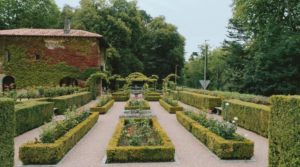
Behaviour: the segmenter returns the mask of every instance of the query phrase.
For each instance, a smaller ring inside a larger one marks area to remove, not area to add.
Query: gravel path
[[[267,151],[268,153],[267,139],[246,130],[239,128],[237,132],[243,135],[247,135],[247,137],[255,142],[255,157],[251,160],[245,161],[229,160],[225,161],[219,159],[212,153],[208,149],[180,124],[176,121],[176,116],[168,113],[156,102],[150,102],[151,110],[156,114],[161,125],[171,139],[176,148],[176,161],[168,163],[138,163],[116,164],[105,164],[105,151],[109,141],[112,136],[119,118],[119,114],[124,108],[125,103],[121,103],[117,102],[108,113],[104,115],[100,115],[98,122],[84,138],[73,148],[57,166],[62,167],[174,167],[241,167],[267,167]]]

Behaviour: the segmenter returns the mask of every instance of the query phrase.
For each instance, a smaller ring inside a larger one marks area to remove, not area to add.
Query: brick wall
[[[90,68],[100,68],[100,64],[102,64],[101,59],[101,51],[99,45],[99,40],[96,38],[65,38],[35,37],[0,37],[0,45],[1,43],[0,52],[1,56],[0,61],[0,75],[2,71],[1,64],[4,62],[3,58],[5,53],[5,49],[13,45],[20,47],[25,48],[29,59],[35,59],[37,54],[42,59],[49,60],[49,63],[53,64],[61,62],[65,62],[68,65],[77,67],[83,70]]]

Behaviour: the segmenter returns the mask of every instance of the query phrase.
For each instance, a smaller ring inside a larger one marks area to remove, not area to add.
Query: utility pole
[[[204,70],[204,81],[208,80],[207,79],[207,69],[208,55],[208,47],[207,40],[205,40],[205,55]]]
[[[203,80],[200,80],[200,82],[204,90],[206,90],[210,82],[210,80],[207,80],[207,74],[208,58],[208,47],[207,40],[205,40],[205,48],[204,63],[204,76]]]
[[[177,88],[177,69],[178,65],[176,65],[175,68],[175,91]]]

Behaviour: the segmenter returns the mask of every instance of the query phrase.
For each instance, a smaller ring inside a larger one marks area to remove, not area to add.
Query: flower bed
[[[167,135],[160,126],[156,118],[153,118],[148,121],[149,125],[138,125],[138,129],[132,129],[132,126],[129,124],[135,124],[131,122],[140,121],[146,121],[143,119],[136,119],[129,121],[122,118],[118,124],[115,132],[112,139],[110,140],[109,145],[106,151],[107,153],[107,163],[122,162],[157,162],[174,161],[175,152],[175,148],[170,140]],[[151,135],[147,137],[145,142],[145,135]],[[148,133],[144,133],[146,129]],[[140,139],[138,137],[144,137],[144,138]],[[139,135],[140,132],[143,135]]]
[[[139,110],[137,109],[144,110],[150,110],[150,106],[148,102],[146,101],[141,99],[141,100],[132,99],[128,101],[125,105],[125,110]]]
[[[16,124],[16,135],[19,135],[30,130],[38,127],[42,125],[46,122],[48,122],[52,120],[54,104],[52,102],[40,101],[27,101],[25,102],[19,103],[15,106]]]
[[[98,113],[103,114],[107,113],[108,110],[113,106],[114,102],[114,101],[111,96],[104,96],[103,98],[102,96],[99,102],[96,106],[91,108],[91,112],[100,112]]]
[[[56,114],[63,114],[69,107],[76,106],[78,107],[86,104],[92,100],[92,94],[89,92],[80,92],[82,93],[78,93],[70,95],[62,96],[49,99],[47,100],[54,103],[54,107],[58,109],[56,112]]]
[[[129,100],[129,94],[127,92],[121,91],[120,92],[116,92],[112,93],[112,96],[115,101],[125,101]]]
[[[183,111],[183,107],[179,106],[177,101],[174,100],[166,100],[166,98],[162,99],[160,99],[159,102],[162,107],[170,113],[173,114],[177,113],[175,112],[177,111]],[[170,102],[173,101],[175,102]],[[167,102],[169,101],[169,103]]]
[[[251,141],[242,137],[235,133],[231,132],[230,128],[225,131],[221,130],[226,123],[219,124],[216,122],[211,123],[204,120],[196,114],[188,114],[185,112],[177,112],[176,114],[177,120],[199,140],[204,144],[221,159],[249,159],[253,156],[254,150],[254,143]],[[226,140],[223,136],[230,138]],[[202,124],[208,124],[205,126]]]
[[[44,143],[30,142],[22,145],[19,150],[19,156],[22,161],[24,165],[31,164],[55,164],[59,162],[67,153],[70,149],[72,149],[81,138],[96,124],[98,119],[99,115],[98,113],[91,113],[86,119],[71,129],[65,134],[63,136],[56,140],[52,143]],[[46,140],[48,139],[43,139]]]
[[[234,119],[232,118],[237,117],[239,118],[238,125],[244,128],[254,132],[265,137],[269,136],[268,135],[268,125],[270,112],[270,108],[269,106],[261,105],[253,103],[245,102],[238,100],[225,100],[223,103],[223,110],[222,114],[224,119],[228,121]]]

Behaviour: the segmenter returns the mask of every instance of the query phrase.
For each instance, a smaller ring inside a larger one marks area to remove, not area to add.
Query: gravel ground
[[[267,167],[268,143],[267,139],[246,130],[239,128],[237,132],[244,136],[245,136],[255,142],[255,154],[252,160],[220,160],[189,132],[185,129],[176,121],[176,116],[168,113],[156,102],[150,102],[151,110],[156,114],[161,125],[171,139],[176,148],[176,161],[168,163],[137,163],[115,164],[105,164],[105,150],[113,134],[121,112],[124,108],[125,103],[121,103],[117,102],[108,113],[104,115],[100,115],[98,122],[84,138],[71,150],[57,166],[62,167],[174,167],[241,167]],[[39,134],[34,130],[22,135],[27,138],[34,138],[34,135]],[[185,105],[184,105],[184,107],[190,107]],[[18,146],[16,143],[16,150]]]

